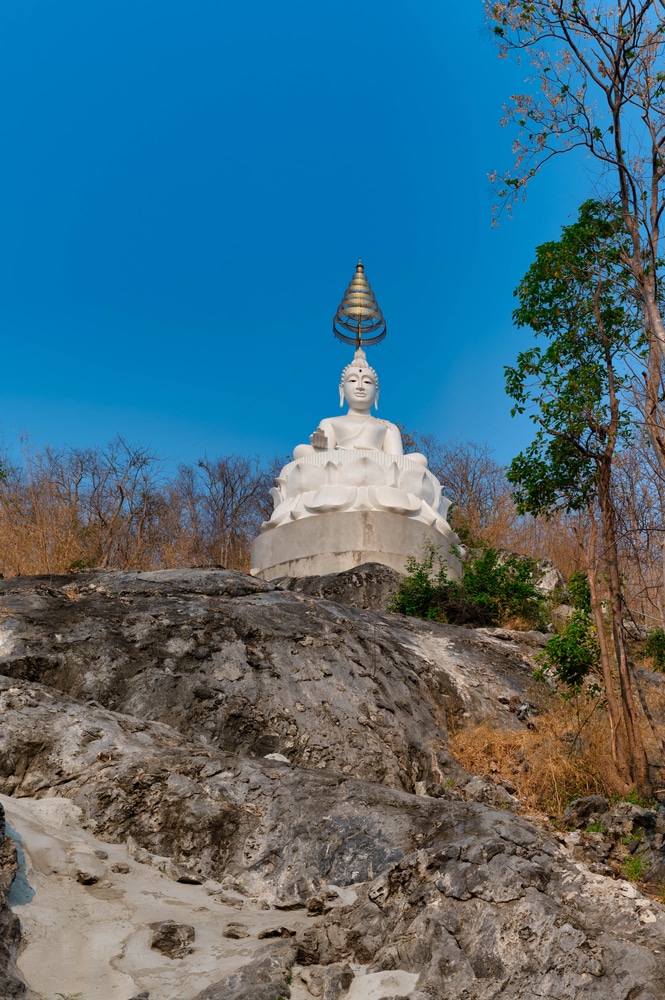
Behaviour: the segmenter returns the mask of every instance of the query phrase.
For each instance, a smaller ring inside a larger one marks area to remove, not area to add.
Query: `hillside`
[[[449,751],[450,726],[490,720],[493,727],[518,731],[538,723],[531,642],[497,630],[471,630],[410,619],[298,592],[223,569],[151,572],[88,572],[66,577],[23,577],[0,581],[0,801],[26,855],[11,897],[23,926],[23,949],[16,959],[18,927],[6,905],[15,841],[7,838],[1,860],[3,997],[27,997],[82,992],[87,1000],[235,1000],[403,998],[561,998],[654,1000],[665,994],[665,909],[627,881],[613,878],[580,859],[578,833],[566,837],[527,815],[508,783],[467,774]],[[372,569],[329,582],[337,599],[376,603]],[[626,829],[642,824],[656,852],[663,841],[660,816],[632,806]]]

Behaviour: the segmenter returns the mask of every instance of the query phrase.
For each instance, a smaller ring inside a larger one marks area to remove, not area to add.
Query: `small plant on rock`
[[[633,855],[626,858],[622,865],[622,870],[625,877],[631,881],[637,882],[641,880],[645,874],[648,867],[648,860],[643,857]]]
[[[657,805],[657,800],[643,796],[636,790],[634,790],[622,796],[621,797],[621,801],[625,801],[644,809],[653,810]]]

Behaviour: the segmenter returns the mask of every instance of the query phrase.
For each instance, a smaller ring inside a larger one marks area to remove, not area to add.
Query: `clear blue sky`
[[[388,323],[388,339],[368,354],[381,379],[381,416],[444,439],[456,437],[489,443],[505,462],[529,439],[531,425],[510,420],[502,369],[531,338],[511,326],[512,290],[530,262],[536,245],[556,235],[589,191],[583,170],[563,158],[538,180],[514,219],[492,230],[489,170],[510,166],[511,135],[499,126],[503,99],[522,86],[526,71],[499,59],[483,28],[481,0],[460,4],[382,0],[237,4],[222,0],[64,0],[5,0],[0,11],[0,323],[3,353],[0,423],[6,447],[15,452],[18,433],[29,432],[33,446],[103,444],[117,433],[175,462],[228,453],[285,455],[338,407],[337,378],[353,352],[334,341],[330,322],[360,255]]]

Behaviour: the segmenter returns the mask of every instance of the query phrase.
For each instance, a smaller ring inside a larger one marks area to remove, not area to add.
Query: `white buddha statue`
[[[275,509],[252,544],[251,572],[269,581],[284,576],[299,577],[337,573],[369,561],[382,563],[402,572],[408,571],[409,559],[423,557],[432,546],[442,554],[454,579],[461,575],[460,542],[445,518],[450,504],[422,454],[405,454],[399,427],[372,414],[372,406],[378,407],[379,387],[377,373],[369,366],[363,349],[380,343],[387,334],[386,323],[366,276],[362,261],[358,261],[353,277],[332,321],[334,337],[355,349],[354,360],[343,369],[339,387],[340,407],[348,411],[322,419],[307,443],[296,445],[292,459],[281,471],[271,492]]]
[[[296,460],[310,454],[337,449],[353,449],[365,451],[379,451],[394,455],[403,455],[402,437],[398,427],[388,421],[373,417],[370,412],[373,404],[378,410],[379,385],[376,371],[369,366],[364,351],[358,348],[354,360],[343,370],[339,386],[340,408],[346,402],[349,408],[347,414],[323,419],[310,438],[310,444],[300,444],[295,447],[293,456]],[[425,456],[415,453],[407,457],[427,467]]]
[[[263,524],[262,531],[305,517],[327,513],[350,511],[381,511],[408,516],[451,534],[445,518],[450,501],[442,496],[440,484],[428,470],[426,457],[418,453],[405,455],[400,431],[397,425],[371,415],[372,405],[377,406],[379,390],[377,373],[368,364],[364,351],[359,347],[352,362],[344,368],[339,386],[340,406],[349,405],[346,414],[323,419],[310,438],[310,443],[297,445],[293,453],[293,461],[282,470],[271,493],[276,507],[271,519]]]

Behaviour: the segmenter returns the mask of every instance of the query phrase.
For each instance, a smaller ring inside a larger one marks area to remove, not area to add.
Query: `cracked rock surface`
[[[517,643],[464,629],[367,611],[281,590],[239,573],[214,569],[152,573],[84,573],[73,577],[21,578],[0,581],[0,669],[5,676],[45,684],[80,701],[89,701],[142,719],[163,721],[186,735],[198,734],[220,749],[253,757],[279,752],[296,765],[337,771],[413,792],[416,782],[443,783],[460,771],[446,750],[447,718],[459,712],[482,719],[499,711],[509,718],[508,704],[531,685],[531,660]]]
[[[143,870],[161,882],[146,895],[192,900],[151,915],[126,933],[118,966],[132,986],[113,1000],[139,995],[160,982],[159,1000],[309,1000],[361,1000],[406,997],[416,1000],[530,1000],[538,995],[566,1000],[657,1000],[665,995],[665,909],[627,882],[590,871],[570,846],[517,813],[520,804],[508,793],[493,799],[452,758],[446,748],[449,721],[458,714],[511,726],[525,725],[508,706],[528,702],[531,691],[531,647],[509,632],[453,628],[344,605],[218,569],[152,573],[83,573],[75,576],[0,580],[0,792],[18,805],[67,800],[96,846],[59,864],[83,899],[114,899],[131,889],[132,873]],[[12,841],[5,840],[5,876],[0,875],[0,961],[8,998],[31,997],[10,964],[19,930],[5,899],[14,868]],[[151,979],[132,963],[132,950],[153,933],[174,944],[176,958],[153,949]],[[87,986],[87,1000],[112,998]]]

